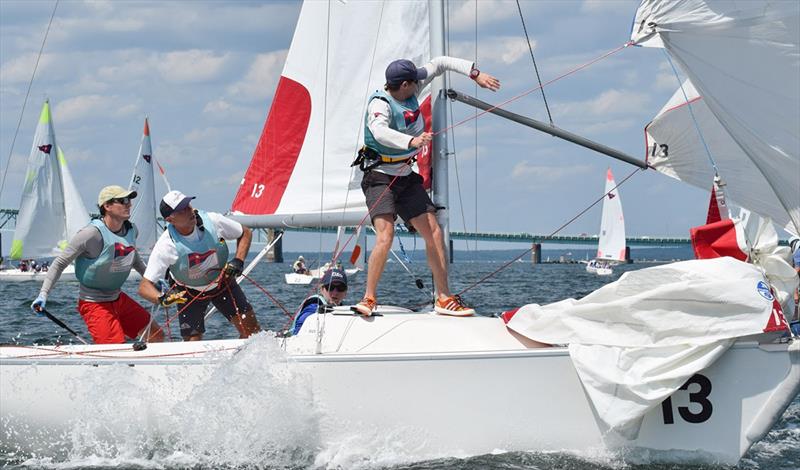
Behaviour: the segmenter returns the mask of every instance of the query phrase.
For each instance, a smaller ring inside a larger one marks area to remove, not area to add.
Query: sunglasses
[[[108,202],[113,204],[114,203],[119,203],[125,205],[129,204],[131,202],[131,198],[127,197],[122,197],[124,198],[114,198],[109,200]]]
[[[347,292],[347,286],[340,284],[332,284],[329,286],[327,286],[329,291]]]

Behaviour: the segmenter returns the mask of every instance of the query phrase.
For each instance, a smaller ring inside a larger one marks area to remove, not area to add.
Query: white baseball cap
[[[163,197],[160,206],[160,212],[163,218],[169,217],[172,213],[186,208],[195,197],[189,197],[176,190],[172,190]]]

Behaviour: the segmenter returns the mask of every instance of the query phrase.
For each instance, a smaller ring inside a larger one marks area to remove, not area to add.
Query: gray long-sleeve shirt
[[[92,259],[99,256],[103,248],[103,238],[98,228],[92,225],[88,225],[73,236],[66,248],[53,262],[49,269],[40,291],[40,296],[47,298],[48,294],[67,266],[80,256]],[[95,302],[109,302],[117,299],[121,290],[117,289],[108,291],[91,288],[80,283],[79,298],[84,301]],[[142,275],[146,266],[137,252],[134,259],[133,268]],[[123,237],[128,233],[125,223],[120,231],[114,233]]]

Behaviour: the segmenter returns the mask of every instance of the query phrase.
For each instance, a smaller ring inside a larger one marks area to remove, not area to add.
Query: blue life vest
[[[197,211],[198,216],[202,222],[202,231],[199,223],[196,229],[200,234],[200,240],[190,241],[180,234],[171,223],[167,225],[169,234],[175,245],[178,255],[178,259],[170,268],[170,272],[173,278],[181,284],[190,287],[203,287],[217,280],[228,259],[229,251],[224,240],[219,239],[214,223],[204,211]]]
[[[75,273],[76,277],[82,285],[94,289],[108,291],[119,290],[128,277],[136,255],[135,242],[137,235],[137,230],[134,225],[130,224],[125,236],[117,235],[108,228],[102,220],[94,219],[89,224],[96,227],[102,235],[103,247],[97,258],[89,258],[82,255],[75,260]]]
[[[293,335],[296,335],[299,331],[307,317],[314,313],[319,313],[321,309],[328,305],[326,300],[322,295],[316,294],[306,299],[301,306],[300,311],[292,322],[291,331]],[[316,305],[316,309],[304,312],[310,305]]]
[[[391,111],[389,119],[389,127],[394,130],[406,134],[411,138],[421,135],[425,128],[425,122],[420,110],[418,101],[415,95],[403,101],[398,101],[385,91],[379,90],[370,96],[368,103],[375,99],[380,99],[388,103]],[[419,151],[415,148],[407,149],[400,149],[384,146],[375,139],[368,126],[369,115],[365,115],[364,128],[364,144],[381,155],[381,160],[385,163],[399,162],[412,157]]]

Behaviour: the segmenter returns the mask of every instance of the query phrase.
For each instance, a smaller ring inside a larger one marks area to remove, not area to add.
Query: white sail
[[[53,256],[57,254],[59,246],[64,244],[67,238],[66,229],[64,192],[62,180],[62,171],[57,159],[57,146],[50,108],[49,101],[45,101],[42,108],[27,166],[23,191],[10,253],[10,259],[18,259]]]
[[[787,226],[790,222],[789,214],[783,208],[774,190],[752,161],[716,118],[690,81],[686,80],[652,121],[645,127],[649,163],[660,172],[706,190],[715,175],[709,158],[713,159],[718,168],[719,175],[726,184],[725,191],[726,198],[763,216],[769,217],[780,226]]]
[[[596,258],[599,260],[618,261],[620,262],[625,260],[626,237],[624,220],[619,192],[617,186],[610,168],[607,171],[605,186],[605,196],[603,202],[601,224],[597,254]]]
[[[56,148],[62,176],[66,224],[66,232],[67,240],[71,239],[79,230],[87,225],[91,219],[89,214],[81,198],[76,185],[72,177],[64,154],[60,146]]]
[[[149,253],[152,249],[160,234],[160,230],[157,223],[154,171],[153,164],[154,164],[148,119],[146,117],[140,147],[129,188],[137,192],[137,196],[133,201],[133,206],[131,210],[131,221],[138,227],[137,247],[144,253]]]
[[[404,57],[420,64],[430,59],[428,3],[424,1],[382,2],[304,2],[287,58],[264,129],[232,207],[233,213],[252,216],[236,218],[253,226],[280,225],[284,223],[300,225],[356,225],[366,214],[365,200],[359,186],[361,172],[349,166],[363,142],[363,121],[368,95],[383,87],[385,67],[393,60]]]
[[[711,147],[714,157],[727,159],[720,175],[727,181],[732,200],[754,211],[791,224],[793,233],[800,232],[800,88],[800,10],[793,1],[748,2],[688,0],[681,2],[665,2],[658,0],[643,0],[636,14],[631,38],[634,43],[644,46],[663,47],[687,75],[710,112],[739,149],[729,153],[719,148],[720,157]],[[710,181],[708,168],[700,174],[694,166],[674,164],[671,175],[706,190]],[[682,137],[695,140],[696,131],[686,131]],[[694,158],[706,159],[704,150]],[[734,179],[742,186],[735,189]],[[706,118],[700,127],[709,125]],[[676,143],[673,138],[667,145]]]

